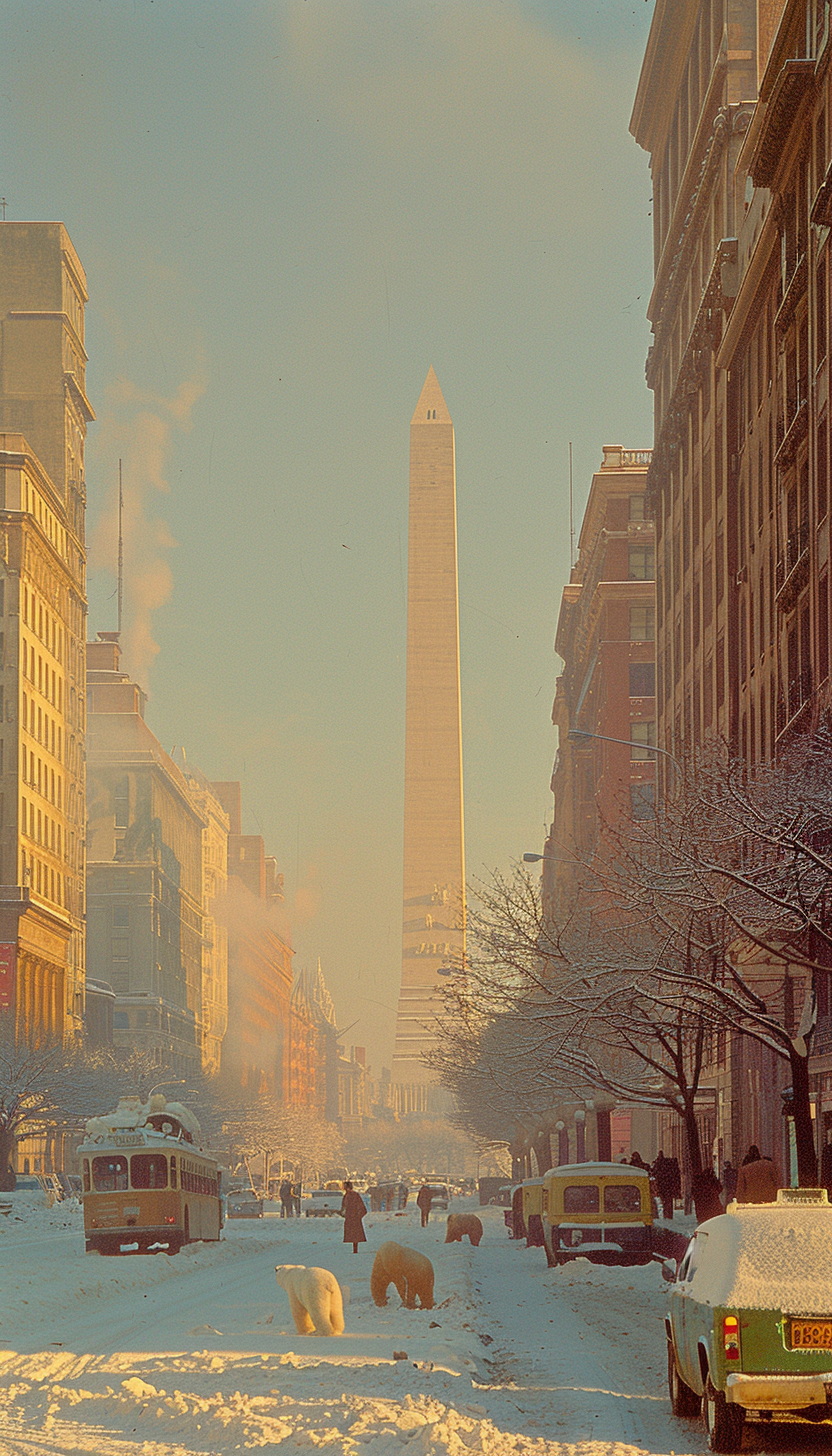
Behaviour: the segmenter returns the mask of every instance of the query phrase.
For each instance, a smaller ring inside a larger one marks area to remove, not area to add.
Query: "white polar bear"
[[[288,1293],[291,1311],[297,1332],[302,1335],[315,1334],[323,1336],[340,1335],[344,1330],[343,1301],[340,1287],[334,1275],[326,1269],[299,1265],[283,1265],[275,1267],[276,1281]]]

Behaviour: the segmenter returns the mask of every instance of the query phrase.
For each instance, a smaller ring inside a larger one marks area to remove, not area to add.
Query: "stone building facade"
[[[114,1040],[117,1047],[146,1049],[180,1075],[202,1070],[203,1011],[203,840],[209,820],[195,799],[185,777],[144,721],[145,694],[121,669],[117,634],[102,633],[88,648],[87,786],[88,800],[87,952],[90,974],[114,988]]]
[[[85,273],[62,223],[0,223],[0,1013],[11,1016],[18,1040],[79,1037],[83,1029],[85,969],[85,792],[84,783],[86,575],[84,449],[87,426],[94,416],[85,393],[84,311],[87,295]]]
[[[555,646],[565,665],[558,681],[552,716],[558,731],[558,752],[551,783],[554,800],[553,822],[544,852],[543,891],[548,911],[556,920],[564,917],[575,888],[575,873],[569,857],[590,858],[596,845],[600,820],[612,825],[628,816],[642,817],[653,812],[656,766],[650,747],[656,744],[655,681],[655,575],[653,522],[645,515],[645,485],[651,451],[604,447],[602,467],[593,476],[579,538],[579,555],[562,596]]]

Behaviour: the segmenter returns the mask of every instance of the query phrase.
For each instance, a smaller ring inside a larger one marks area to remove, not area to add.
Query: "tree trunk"
[[[798,1170],[798,1183],[800,1187],[815,1187],[817,1182],[817,1158],[815,1149],[809,1089],[808,1055],[801,1056],[793,1044],[790,1049],[790,1060],[792,1076],[792,1100]]]
[[[598,1158],[599,1162],[612,1162],[611,1113],[610,1108],[601,1108],[596,1111],[597,1138]]]
[[[702,1171],[702,1160],[698,1126],[695,1115],[693,1103],[689,1101],[685,1107],[683,1118],[688,1155],[691,1181]]]
[[[12,1160],[17,1144],[17,1136],[7,1128],[0,1128],[0,1192],[14,1191],[16,1180],[12,1166]]]

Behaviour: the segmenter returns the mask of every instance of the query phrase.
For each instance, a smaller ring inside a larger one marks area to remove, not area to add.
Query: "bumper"
[[[105,1228],[88,1231],[85,1236],[87,1251],[103,1248],[110,1248],[136,1244],[147,1245],[158,1243],[167,1244],[181,1239],[181,1230],[168,1225],[157,1227],[127,1227]]]
[[[726,1381],[726,1401],[751,1409],[777,1411],[787,1411],[828,1404],[832,1393],[832,1372],[828,1371],[814,1373],[781,1375],[734,1373],[728,1375]]]

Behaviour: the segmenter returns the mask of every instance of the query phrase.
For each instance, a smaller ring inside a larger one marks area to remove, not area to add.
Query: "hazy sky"
[[[124,460],[127,511],[125,617],[127,664],[149,691],[148,722],[168,749],[179,743],[210,778],[243,780],[245,832],[262,832],[284,873],[298,966],[321,962],[350,1042],[367,1044],[376,1069],[390,1058],[400,966],[408,457],[410,420],[429,366],[434,364],[456,431],[467,859],[470,879],[540,847],[551,805],[553,636],[569,562],[568,441],[574,441],[576,525],[603,443],[651,444],[651,402],[644,383],[651,236],[649,172],[627,130],[652,4],[638,0],[58,0],[4,0],[0,22],[0,186],[8,220],[63,220],[89,275],[87,392],[97,413],[87,450],[90,633],[115,626],[115,499],[118,456]]]

